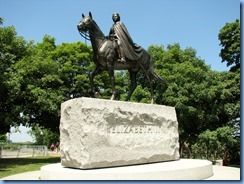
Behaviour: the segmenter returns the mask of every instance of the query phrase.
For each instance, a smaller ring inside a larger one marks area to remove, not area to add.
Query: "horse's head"
[[[99,39],[104,38],[104,35],[94,20],[93,20],[91,12],[90,11],[88,16],[84,16],[84,14],[82,14],[82,19],[77,26],[78,30],[82,37],[84,37],[86,39],[90,40],[91,38],[91,37]],[[88,31],[88,35],[87,33]]]
[[[89,12],[89,16],[84,16],[84,14],[82,14],[82,19],[77,26],[79,32],[85,32],[89,31],[93,22],[92,16],[91,12]]]

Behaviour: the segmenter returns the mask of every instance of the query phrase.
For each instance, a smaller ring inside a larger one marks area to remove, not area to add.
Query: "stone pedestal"
[[[176,115],[175,108],[161,105],[146,104],[106,100],[82,97],[70,100],[62,103],[61,108],[60,135],[60,144],[61,162],[62,166],[83,169],[120,166],[129,165],[150,163],[175,160],[179,159],[178,126]]]
[[[206,179],[213,176],[213,170],[212,163],[206,160],[184,159],[173,161],[167,162],[148,164],[128,166],[110,168],[90,169],[86,170],[67,168],[60,165],[62,164],[52,164],[41,167],[41,180],[103,180],[163,180],[201,180]]]

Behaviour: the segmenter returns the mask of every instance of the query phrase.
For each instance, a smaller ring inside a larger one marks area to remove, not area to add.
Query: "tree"
[[[229,101],[225,104],[225,108],[228,109],[229,114],[233,117],[232,118],[229,123],[236,127],[240,127],[240,23],[238,19],[237,18],[235,22],[227,23],[226,24],[220,31],[218,36],[220,41],[220,45],[224,48],[221,49],[220,55],[222,59],[222,62],[227,62],[227,66],[231,66],[230,71],[231,71],[228,75],[228,86],[225,91],[225,93]]]
[[[231,150],[236,148],[237,146],[238,148],[238,142],[236,138],[235,140],[234,133],[234,129],[228,126],[223,126],[225,127],[220,127],[213,131],[207,130],[203,132],[199,135],[197,140],[195,144],[191,147],[193,147],[193,154],[195,158],[198,158],[212,160],[223,159],[225,160],[230,158],[233,157],[232,152]],[[238,153],[238,152],[234,154],[236,154],[240,156],[240,152]]]
[[[0,134],[0,143],[6,143],[7,142],[7,138],[6,134]]]
[[[206,65],[204,61],[198,58],[194,49],[190,48],[186,48],[185,50],[181,50],[179,44],[172,45],[169,45],[166,50],[161,46],[152,45],[149,50],[155,60],[155,71],[159,74],[166,80],[168,86],[166,91],[162,85],[157,85],[155,92],[155,103],[172,106],[176,108],[177,117],[179,125],[180,141],[181,148],[184,148],[188,150],[188,156],[191,156],[191,147],[195,142],[199,134],[208,129],[211,131],[223,126],[230,125],[230,122],[238,116],[233,114],[237,113],[233,107],[235,106],[233,97],[236,92],[235,90],[235,86],[232,81],[234,74],[227,72],[222,72],[212,71],[209,66]]]
[[[10,68],[17,63],[28,54],[28,47],[29,43],[28,43],[21,37],[17,36],[17,32],[16,32],[14,27],[10,26],[12,27],[0,27],[0,92],[1,90],[0,97],[0,134],[8,132],[10,129],[10,125],[13,125],[17,123],[20,119],[17,108],[14,104],[10,94],[11,89],[9,87],[8,89],[9,72]],[[1,18],[0,22],[2,23],[3,19]]]
[[[21,122],[30,126],[33,126],[37,124],[41,126],[56,132],[59,132],[60,110],[61,103],[69,99],[84,96],[89,96],[89,87],[88,72],[87,68],[90,64],[91,52],[90,48],[79,42],[71,44],[65,43],[59,46],[55,45],[55,38],[45,35],[41,43],[38,43],[29,48],[31,53],[10,68],[8,84],[9,89],[11,89],[10,94],[11,98],[18,109],[18,114],[21,114]]]
[[[220,41],[220,44],[223,48],[221,50],[220,54],[219,54],[222,59],[222,62],[227,62],[227,66],[232,66],[230,70],[233,71],[235,71],[240,68],[240,24],[238,19],[235,20],[237,21],[230,23],[226,23],[226,24],[220,31],[218,37]]]
[[[51,55],[52,60],[58,63],[59,67],[58,74],[63,82],[62,84],[63,96],[65,96],[66,100],[69,99],[84,96],[90,96],[90,89],[89,80],[88,76],[91,69],[91,65],[94,64],[91,61],[92,56],[90,47],[88,47],[84,44],[80,42],[75,42],[77,43],[68,44],[70,43],[64,43],[56,48],[54,52]]]
[[[40,126],[38,124],[34,125],[33,125],[32,129],[28,132],[35,140],[35,144],[38,145],[45,145],[49,148],[52,143],[57,144],[55,143],[59,142],[59,134],[56,132],[54,132],[49,129],[43,128],[45,127]]]

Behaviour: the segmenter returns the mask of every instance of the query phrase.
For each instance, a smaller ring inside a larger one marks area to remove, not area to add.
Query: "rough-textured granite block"
[[[179,159],[178,124],[174,107],[160,105],[115,101],[82,97],[66,101],[61,106],[60,137],[61,161],[62,166],[85,169],[128,165],[149,163],[174,160]]]

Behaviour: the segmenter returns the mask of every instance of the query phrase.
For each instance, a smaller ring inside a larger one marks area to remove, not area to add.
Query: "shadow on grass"
[[[0,172],[4,171],[8,171],[10,167],[11,168],[17,166],[33,164],[41,165],[55,163],[59,163],[60,161],[60,157],[51,157],[45,156],[43,157],[36,157],[18,158],[4,158],[0,159],[0,163],[1,167],[0,168]]]

